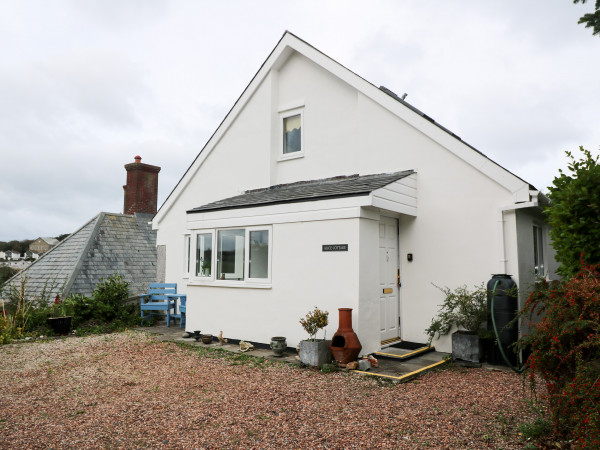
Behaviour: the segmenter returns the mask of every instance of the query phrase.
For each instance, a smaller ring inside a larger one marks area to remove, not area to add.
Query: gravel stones
[[[398,385],[383,383],[376,378],[343,372],[324,374],[314,369],[300,369],[288,364],[270,362],[244,355],[188,347],[160,341],[143,333],[129,332],[117,334],[0,346],[0,448],[400,448],[419,448],[427,445],[436,448],[522,448],[516,427],[531,416],[523,399],[527,394],[519,375],[502,371],[456,368],[428,374],[412,382]]]

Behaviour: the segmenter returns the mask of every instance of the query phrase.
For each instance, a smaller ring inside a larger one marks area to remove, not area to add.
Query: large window
[[[534,265],[535,275],[540,276],[544,276],[545,273],[544,268],[543,242],[543,230],[541,227],[535,226],[533,228],[534,258]]]
[[[270,259],[271,241],[271,227],[254,227],[227,229],[203,230],[195,233],[196,246],[195,251],[195,259],[196,263],[195,278],[199,281],[205,281],[218,283],[225,282],[269,282],[271,267]]]

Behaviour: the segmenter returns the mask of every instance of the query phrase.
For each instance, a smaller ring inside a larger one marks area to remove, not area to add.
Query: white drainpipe
[[[528,202],[518,203],[498,208],[498,228],[500,248],[499,273],[502,274],[507,274],[507,264],[505,244],[504,233],[504,211],[511,211],[526,208],[530,208],[539,206],[538,199],[539,191],[530,191],[530,197],[531,201]]]

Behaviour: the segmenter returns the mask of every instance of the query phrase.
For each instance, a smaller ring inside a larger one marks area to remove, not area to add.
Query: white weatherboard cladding
[[[402,339],[424,343],[426,329],[444,297],[432,284],[451,287],[486,283],[499,264],[498,208],[528,199],[528,185],[372,86],[301,43],[297,46],[319,64],[291,50],[273,55],[287,54],[272,71],[251,83],[252,92],[247,92],[199,157],[154,220],[159,245],[167,245],[166,281],[179,283],[179,290],[188,293],[188,326],[215,333],[222,329],[225,335],[264,342],[276,335],[287,335],[290,346],[304,336],[297,320],[315,305],[330,311],[330,334],[337,329],[337,307],[355,307],[353,319],[365,351],[376,350],[379,343],[379,317],[377,281],[378,213],[399,218]],[[184,256],[183,235],[195,228],[227,226],[239,227],[273,223],[273,268],[271,289],[258,289],[188,286],[181,269]],[[191,208],[239,194],[244,190],[277,184],[342,175],[392,172],[413,169],[417,174],[372,193],[365,204],[345,204],[349,199],[328,200],[325,208],[302,210],[302,204],[279,205],[275,207],[225,211],[221,215],[185,214]],[[281,162],[280,113],[288,108],[303,108],[303,157]],[[515,212],[504,213],[507,271],[515,276],[518,272]],[[321,255],[321,243],[350,243],[350,251]],[[433,343],[441,351],[450,351],[449,337]],[[342,234],[348,231],[348,223],[354,224],[347,242],[342,242]],[[406,253],[414,253],[413,263],[406,260]],[[325,283],[325,273],[334,283]]]
[[[217,334],[221,329],[226,337],[268,343],[272,336],[285,336],[289,346],[296,346],[299,341],[308,337],[299,323],[300,319],[315,306],[330,312],[327,336],[331,337],[338,327],[337,308],[352,307],[358,314],[358,287],[359,219],[342,219],[325,221],[277,224],[273,226],[272,249],[272,283],[270,288],[255,289],[242,287],[235,288],[187,285],[188,301],[187,305],[188,319],[187,330],[198,329],[207,333]],[[348,244],[348,251],[338,252],[322,252],[322,244]],[[318,337],[322,339],[322,331]]]

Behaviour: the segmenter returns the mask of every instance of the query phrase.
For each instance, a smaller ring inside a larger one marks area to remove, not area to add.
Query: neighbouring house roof
[[[6,284],[18,288],[22,277],[26,284],[26,296],[31,299],[52,299],[58,294],[64,297],[70,294],[80,293],[89,296],[102,278],[106,278],[116,273],[122,275],[125,281],[129,282],[130,295],[137,295],[148,291],[148,283],[156,281],[156,234],[148,223],[152,218],[151,214],[124,215],[101,212],[83,226],[42,256],[26,269],[9,280]]]
[[[49,237],[40,237],[40,239],[41,239],[49,245],[51,246],[55,246],[58,245],[59,241],[55,238]]]
[[[411,170],[401,171],[401,172],[377,174],[358,176],[360,175],[341,176],[316,180],[305,181],[276,185],[265,188],[250,190],[243,194],[214,202],[189,210],[188,213],[195,213],[220,210],[252,207],[276,204],[354,196],[367,195],[374,191],[410,175],[415,172]]]

